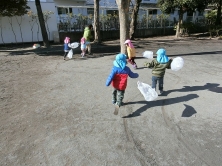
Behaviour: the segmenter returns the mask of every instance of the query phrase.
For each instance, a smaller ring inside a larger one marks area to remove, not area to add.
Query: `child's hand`
[[[147,67],[148,66],[148,62],[145,62],[144,65],[144,67]]]

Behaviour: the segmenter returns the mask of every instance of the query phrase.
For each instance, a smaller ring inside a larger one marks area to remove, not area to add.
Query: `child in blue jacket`
[[[64,60],[65,60],[68,53],[70,49],[68,48],[71,47],[70,42],[70,38],[68,37],[66,37],[64,41],[64,53],[65,51],[64,56]]]
[[[113,63],[114,66],[113,67],[111,72],[106,81],[106,86],[108,86],[112,83],[113,88],[114,86],[114,90],[112,94],[113,95],[112,100],[113,104],[115,104],[115,109],[114,114],[117,115],[120,107],[122,103],[122,101],[124,97],[125,90],[127,86],[127,80],[128,76],[131,78],[137,78],[138,76],[138,74],[137,73],[133,73],[127,65],[126,67],[127,62],[126,59],[126,55],[121,53],[117,55]]]

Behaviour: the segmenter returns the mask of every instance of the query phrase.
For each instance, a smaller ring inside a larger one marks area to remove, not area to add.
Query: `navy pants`
[[[156,89],[157,82],[158,82],[159,88],[159,90],[163,90],[163,81],[164,77],[160,77],[152,76],[152,88],[155,88]]]

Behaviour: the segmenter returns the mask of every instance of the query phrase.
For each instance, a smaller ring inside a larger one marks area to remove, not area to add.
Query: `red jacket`
[[[132,78],[137,78],[138,76],[138,74],[137,73],[133,73],[130,69],[130,68],[126,66],[124,69],[122,69],[119,67],[113,66],[112,70],[106,81],[106,86],[109,86],[112,82],[112,86],[116,89],[121,90],[125,90],[127,85],[127,80],[128,76]]]

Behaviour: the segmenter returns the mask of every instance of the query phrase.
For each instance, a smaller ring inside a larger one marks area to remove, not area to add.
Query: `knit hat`
[[[167,57],[165,49],[161,49],[163,48],[160,49],[156,52],[157,56],[157,61],[160,63],[167,63],[169,60],[168,55]]]
[[[113,63],[114,65],[114,66],[118,67],[122,69],[124,69],[127,63],[126,59],[126,55],[121,53],[117,55],[116,58]]]
[[[64,43],[69,43],[70,42],[70,38],[68,37],[66,37],[64,41]]]
[[[133,44],[132,44],[131,40],[127,40],[123,43],[126,44],[128,44],[130,48],[134,48]]]

